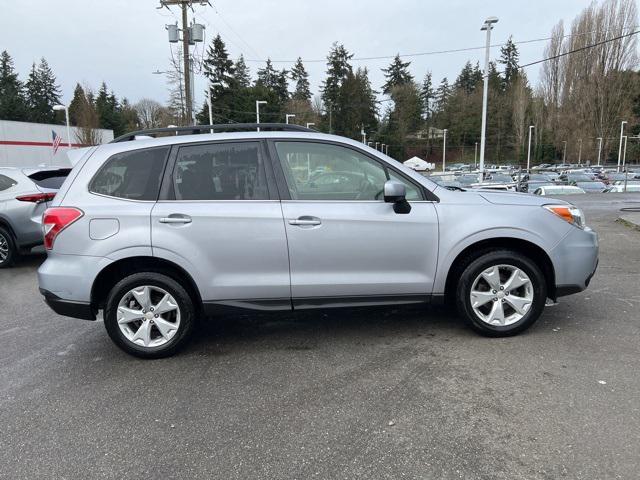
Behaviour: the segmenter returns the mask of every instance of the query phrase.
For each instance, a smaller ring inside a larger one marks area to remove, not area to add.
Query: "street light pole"
[[[563,154],[563,164],[566,164],[566,155],[567,141],[563,141],[564,145]]]
[[[378,150],[378,146],[380,142],[376,141],[375,144],[375,149]]]
[[[582,140],[580,137],[579,142],[579,153],[578,164],[580,167],[581,163],[581,156],[582,144]]]
[[[621,172],[620,171],[621,158],[622,150],[623,135],[624,125],[629,122],[625,121],[622,121],[621,124],[620,136],[619,149],[617,165],[617,172]]]
[[[626,158],[627,142],[628,136],[626,135],[622,138],[624,138],[624,143],[622,160],[622,164],[623,170],[625,169],[626,165]]]
[[[261,104],[267,104],[267,101],[264,101],[256,100],[255,105],[256,103],[256,123],[259,125],[260,123],[260,108],[259,108]],[[260,129],[258,125],[257,130],[259,133]]]
[[[477,167],[477,160],[478,146],[478,142],[475,142],[474,162],[474,169],[478,168]]]
[[[597,165],[600,166],[601,162],[601,158],[602,140],[603,140],[602,137],[598,137],[597,140],[599,140],[598,155],[598,160]]]
[[[363,127],[361,128],[362,142],[362,143],[366,145],[366,133]]]
[[[527,172],[529,175],[530,171],[530,161],[531,147],[532,131],[535,127],[534,125],[530,125],[529,128],[528,150],[527,161]]]
[[[295,118],[296,115],[294,114],[287,114],[285,115],[286,117],[286,124],[289,124],[289,119],[291,118]]]
[[[55,105],[53,108],[54,111],[59,111],[64,110],[65,112],[66,127],[67,137],[68,143],[67,141],[68,148],[71,148],[70,124],[69,117],[69,112],[68,107],[69,106],[60,104],[61,105]]]
[[[389,156],[388,155],[388,149],[389,145],[387,143],[385,146],[385,155]]]
[[[445,172],[446,158],[446,143],[447,129],[444,129],[443,132],[443,154],[442,167],[442,171]]]
[[[211,88],[215,86],[221,86],[223,85],[219,82],[214,82],[216,83],[209,84],[207,90],[207,96],[209,119],[209,125],[213,125],[212,103]],[[210,133],[214,133],[213,128],[212,130],[211,128]]]
[[[485,146],[486,148],[486,132],[488,93],[488,80],[490,56],[490,43],[491,31],[493,28],[493,24],[498,22],[498,17],[488,17],[485,21],[480,31],[486,31],[485,63],[484,76],[483,99],[482,111],[481,138],[479,177],[480,184],[483,182],[484,174]]]

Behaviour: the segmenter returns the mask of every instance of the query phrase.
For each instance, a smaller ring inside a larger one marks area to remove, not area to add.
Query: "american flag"
[[[53,154],[55,155],[57,151],[62,139],[61,136],[57,135],[55,131],[52,130],[52,136],[53,140],[52,144],[53,150]]]

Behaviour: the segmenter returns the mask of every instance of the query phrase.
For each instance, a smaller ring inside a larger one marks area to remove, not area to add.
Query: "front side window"
[[[179,150],[172,178],[176,200],[260,200],[269,199],[265,171],[259,143],[255,142],[237,142],[235,143],[226,143],[183,146]]]
[[[331,144],[304,142],[276,142],[275,146],[285,175],[291,198],[297,200],[380,201],[384,199],[384,183],[391,178],[407,185],[407,200],[422,200],[422,194],[417,186],[391,171],[384,165],[353,149]]]
[[[8,189],[16,185],[17,183],[16,181],[9,177],[0,174],[0,191],[3,191]]]
[[[90,183],[89,189],[92,193],[133,200],[157,200],[162,176],[169,147],[155,148],[125,152],[113,155],[98,172]]]

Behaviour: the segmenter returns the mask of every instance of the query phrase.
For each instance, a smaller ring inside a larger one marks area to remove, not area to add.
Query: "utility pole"
[[[193,31],[188,22],[188,8],[192,7],[193,3],[198,3],[201,5],[210,5],[209,1],[201,0],[160,0],[160,8],[168,8],[174,5],[181,7],[182,37],[182,50],[183,58],[185,102],[186,121],[190,126],[193,122],[193,103],[192,80],[192,71],[190,55],[190,42],[198,42],[202,41],[202,36],[191,38]],[[179,40],[173,35],[177,36],[177,32],[174,33],[170,31],[169,41],[173,43]],[[194,24],[193,29],[198,25],[200,34],[205,26]]]
[[[445,172],[446,158],[446,143],[447,129],[444,129],[443,132],[443,150],[442,167],[442,171]]]
[[[625,121],[622,121],[621,124],[620,136],[619,147],[618,157],[617,164],[617,172],[620,172],[621,157],[622,151],[624,125],[629,122]]]
[[[478,142],[475,142],[475,146],[474,161],[474,169],[478,168],[477,167],[477,158]]]
[[[528,152],[527,157],[527,174],[531,173],[530,172],[530,166],[531,148],[531,144],[532,130],[535,126],[531,125],[529,127]]]
[[[601,158],[602,140],[603,140],[602,137],[598,137],[597,140],[599,140],[598,155],[598,161],[597,165],[600,166],[601,162]]]
[[[563,154],[563,159],[562,163],[565,164],[566,164],[566,155],[567,141],[563,141],[564,145]]]
[[[480,31],[486,31],[485,64],[484,74],[483,97],[481,129],[481,139],[479,175],[479,180],[481,184],[484,179],[484,165],[486,141],[487,106],[488,102],[488,88],[490,56],[490,44],[491,30],[493,29],[493,25],[498,22],[498,17],[488,17],[485,21]]]

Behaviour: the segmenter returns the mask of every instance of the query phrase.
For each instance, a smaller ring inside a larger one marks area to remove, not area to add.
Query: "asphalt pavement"
[[[640,233],[617,221],[620,207],[640,204],[640,194],[606,194],[570,198],[586,210],[587,222],[601,235],[600,267],[588,290],[548,307],[537,324],[524,334],[503,340],[479,337],[446,310],[413,307],[220,318],[205,325],[185,352],[166,360],[142,361],[124,354],[110,342],[101,323],[63,318],[52,313],[38,295],[35,271],[43,255],[31,255],[13,269],[0,271],[0,478],[301,479],[493,478],[508,479],[637,479],[640,466]]]

